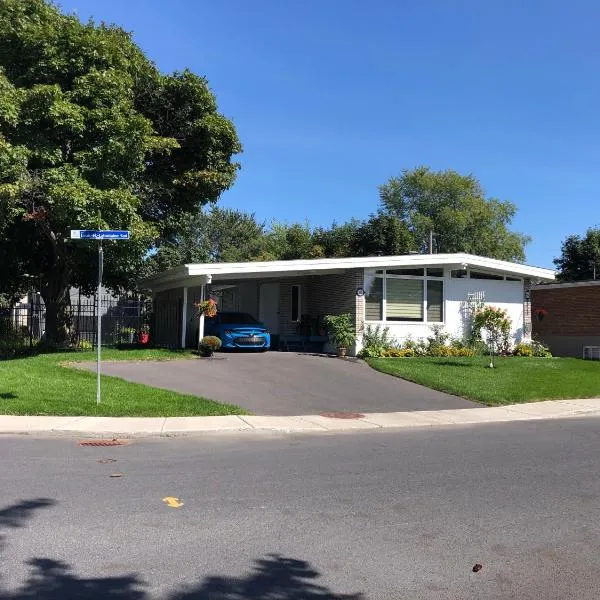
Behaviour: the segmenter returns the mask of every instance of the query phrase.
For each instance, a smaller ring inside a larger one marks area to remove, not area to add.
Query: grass
[[[247,414],[243,409],[233,405],[223,404],[204,398],[175,392],[130,382],[114,377],[102,376],[102,403],[96,406],[96,374],[90,371],[74,368],[69,363],[95,360],[95,351],[42,354],[32,357],[9,360],[0,362],[0,414],[23,415],[123,416],[154,417]],[[103,349],[103,360],[164,360],[192,358],[192,353],[188,351],[172,351],[164,349],[133,350]]]
[[[508,357],[495,359],[496,368],[488,369],[489,357],[459,358],[383,358],[367,359],[368,364],[375,369],[431,388],[480,402],[492,406],[543,400],[600,397],[600,362],[569,358],[528,358]]]

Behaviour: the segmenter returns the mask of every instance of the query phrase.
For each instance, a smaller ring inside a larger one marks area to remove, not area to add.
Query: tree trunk
[[[45,316],[45,330],[44,339],[47,345],[54,348],[65,346],[69,340],[69,286],[65,273],[53,274],[51,279],[42,284],[41,290],[41,294],[45,304],[46,313]]]

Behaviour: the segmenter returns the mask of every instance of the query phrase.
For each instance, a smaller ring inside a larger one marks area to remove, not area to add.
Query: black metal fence
[[[122,297],[106,296],[101,298],[100,312],[102,320],[102,345],[134,344],[141,341],[141,334],[148,331],[152,321],[152,301],[128,296]],[[33,349],[45,338],[46,322],[46,308],[43,302],[31,302],[8,308],[0,308],[0,355],[5,354],[7,349]],[[72,348],[89,349],[97,345],[98,310],[96,302],[92,296],[63,306],[67,338],[65,345]]]

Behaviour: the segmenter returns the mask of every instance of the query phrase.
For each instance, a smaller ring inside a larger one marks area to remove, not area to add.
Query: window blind
[[[387,287],[386,294],[386,316],[387,320],[396,320],[419,321],[423,321],[423,280],[399,279],[388,278],[386,282]]]

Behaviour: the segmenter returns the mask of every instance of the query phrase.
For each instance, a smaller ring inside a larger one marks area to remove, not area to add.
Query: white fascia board
[[[285,261],[267,261],[255,262],[187,264],[141,281],[140,286],[156,290],[167,289],[184,285],[197,285],[198,278],[192,283],[183,281],[187,278],[203,277],[207,283],[214,277],[220,279],[271,277],[313,274],[342,271],[353,269],[396,267],[462,267],[489,270],[507,275],[530,278],[539,281],[554,281],[556,273],[552,270],[462,253],[453,254],[435,254],[342,258],[308,259]]]
[[[211,274],[216,275],[233,275],[272,273],[290,274],[331,270],[343,270],[355,268],[373,268],[391,266],[458,266],[463,265],[502,272],[519,276],[551,281],[555,278],[554,271],[547,269],[462,253],[451,254],[404,255],[398,256],[318,259],[285,261],[275,261],[232,263],[198,264],[185,264],[189,275]]]

